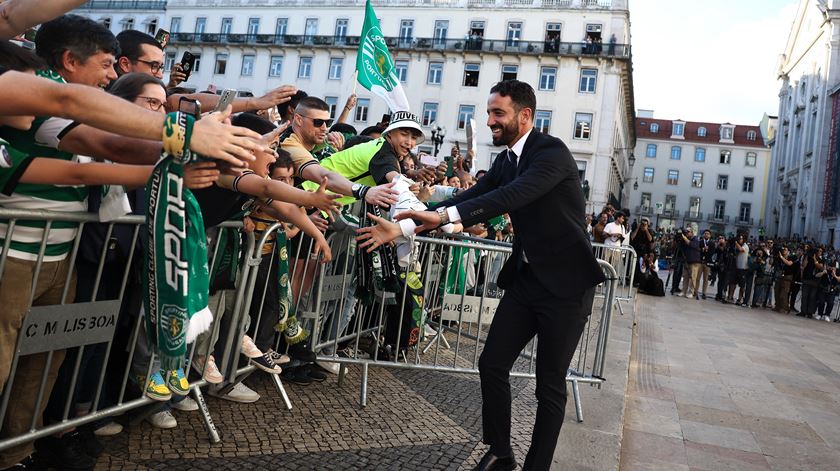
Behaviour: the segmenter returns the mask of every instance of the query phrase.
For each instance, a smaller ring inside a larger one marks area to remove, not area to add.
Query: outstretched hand
[[[386,184],[376,186],[369,189],[365,195],[365,201],[370,204],[386,207],[398,202],[398,190],[393,189],[394,181]]]
[[[396,221],[407,219],[412,219],[422,223],[415,230],[416,235],[417,234],[438,228],[441,224],[441,218],[435,211],[416,211],[412,210],[400,213],[395,216]]]
[[[328,177],[325,176],[322,181],[317,191],[312,194],[310,206],[318,209],[327,213],[338,212],[342,205],[337,200],[342,195],[327,193]]]
[[[360,248],[367,248],[368,253],[382,245],[390,242],[401,236],[402,234],[399,224],[381,218],[368,213],[368,218],[375,223],[375,225],[366,227],[359,228],[356,233],[360,234],[356,238]]]
[[[225,111],[211,113],[203,119],[196,121],[193,127],[193,133],[190,143],[190,149],[205,157],[220,160],[228,163],[234,168],[243,168],[248,166],[246,162],[255,160],[255,156],[251,153],[258,151],[270,152],[269,148],[260,142],[261,135],[246,128],[233,126],[225,122],[230,116],[232,109],[229,105]]]

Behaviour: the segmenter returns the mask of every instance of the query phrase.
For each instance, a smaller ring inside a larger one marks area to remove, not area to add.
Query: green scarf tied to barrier
[[[164,127],[162,159],[155,167],[146,188],[148,203],[146,222],[148,230],[148,246],[144,256],[146,269],[143,274],[145,287],[144,303],[146,330],[151,348],[157,347],[162,369],[167,371],[183,368],[187,343],[191,343],[201,333],[208,329],[212,321],[212,314],[208,307],[209,275],[205,229],[201,210],[192,192],[183,186],[184,165],[197,160],[200,156],[189,151],[189,143],[194,117],[179,112],[168,114]]]
[[[285,230],[281,228],[276,231],[276,239],[275,246],[278,251],[279,255],[277,262],[278,286],[278,322],[275,327],[278,332],[282,332],[285,338],[287,345],[294,345],[304,340],[308,334],[306,330],[302,328],[296,318],[294,309],[290,301],[289,272],[287,241]]]

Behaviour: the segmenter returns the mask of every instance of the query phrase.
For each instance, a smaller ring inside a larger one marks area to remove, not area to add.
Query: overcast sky
[[[799,1],[795,0],[630,0],[630,13],[634,70],[635,104],[637,109],[653,109],[655,118],[757,125],[764,113],[777,115],[779,85],[775,74],[779,55],[783,52]]]

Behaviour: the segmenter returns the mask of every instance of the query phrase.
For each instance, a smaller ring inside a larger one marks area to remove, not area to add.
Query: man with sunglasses
[[[134,30],[125,30],[116,36],[121,51],[115,61],[114,68],[118,76],[133,72],[139,72],[154,76],[159,79],[163,79],[164,63],[164,52],[161,46],[154,37],[142,32]]]
[[[364,199],[367,203],[383,206],[387,206],[396,202],[396,192],[391,189],[392,183],[372,187],[365,185],[351,182],[346,176],[321,166],[318,161],[311,153],[314,147],[328,139],[328,129],[332,124],[327,103],[318,98],[309,96],[300,100],[291,121],[292,134],[282,142],[281,147],[291,155],[293,161],[295,175],[304,180],[319,182],[325,177],[329,178],[328,189],[334,192],[360,199]],[[330,143],[339,150],[343,147],[343,140],[333,140],[330,134]]]

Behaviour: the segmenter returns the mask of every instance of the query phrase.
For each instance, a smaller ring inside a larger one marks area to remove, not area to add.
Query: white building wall
[[[823,214],[823,202],[829,145],[832,101],[829,92],[840,84],[840,72],[836,66],[840,44],[840,1],[832,0],[821,2],[802,0],[793,22],[786,47],[781,55],[777,76],[780,81],[778,127],[772,147],[773,152],[769,178],[768,204],[765,215],[771,235],[807,237],[823,242],[837,243],[831,234],[840,230],[840,222],[834,213]]]
[[[638,183],[638,190],[631,190],[628,207],[631,212],[631,220],[644,216],[650,218],[651,222],[665,228],[684,227],[689,224],[700,230],[712,227],[714,232],[735,233],[737,229],[747,231],[753,235],[759,235],[758,229],[764,226],[763,218],[766,195],[766,179],[771,157],[769,148],[754,146],[739,146],[728,144],[699,143],[669,139],[655,139],[639,138],[635,150],[636,159],[628,186]],[[674,209],[679,213],[675,218],[666,214],[657,217],[655,209],[657,203],[665,203],[667,194],[677,197]],[[737,224],[741,203],[750,203],[752,224]],[[725,222],[711,219],[717,199],[725,202],[725,215],[729,219]],[[692,197],[700,197],[700,218],[691,217],[689,203]],[[692,187],[693,172],[703,172],[702,188]],[[717,190],[718,175],[728,175],[728,186],[726,190]],[[678,185],[667,184],[669,170],[677,170],[679,174]],[[753,192],[742,192],[744,177],[753,177]],[[643,176],[645,167],[654,168],[653,183],[645,182]],[[671,148],[679,145],[682,149],[681,160],[671,160]],[[698,147],[706,150],[705,162],[695,162],[695,151]],[[641,207],[643,193],[651,194],[651,207],[646,210]],[[657,145],[657,154],[654,158],[646,157],[648,143]],[[720,164],[720,152],[731,151],[730,164]],[[751,152],[756,154],[756,166],[746,166],[746,155]],[[756,138],[761,142],[761,135]]]
[[[537,109],[552,112],[549,132],[568,144],[591,187],[589,209],[600,208],[612,197],[621,199],[619,182],[626,178],[628,152],[615,153],[614,148],[631,148],[634,142],[630,60],[585,55],[531,54],[525,48],[528,41],[544,41],[548,22],[561,24],[561,42],[583,42],[588,24],[601,25],[604,50],[608,49],[610,36],[615,35],[617,44],[630,43],[627,0],[536,0],[524,6],[522,1],[500,0],[443,0],[427,1],[402,0],[373,3],[386,37],[399,37],[401,20],[414,20],[413,38],[432,38],[436,21],[448,20],[448,39],[467,38],[473,21],[485,21],[485,40],[506,40],[509,21],[522,22],[522,54],[518,50],[498,51],[436,51],[432,49],[391,50],[393,59],[409,61],[405,88],[412,111],[421,116],[424,103],[438,103],[438,123],[448,131],[441,153],[448,153],[451,143],[457,140],[465,150],[466,132],[457,128],[459,105],[474,105],[478,132],[477,169],[488,168],[494,155],[501,150],[492,146],[490,131],[485,125],[488,89],[501,79],[501,65],[518,65],[518,78],[533,84],[537,95]],[[353,89],[356,47],[256,44],[211,44],[179,41],[175,34],[166,52],[171,60],[179,60],[185,50],[200,55],[200,65],[184,86],[204,91],[211,83],[220,89],[229,87],[259,95],[282,84],[292,84],[312,95],[338,97],[338,112]],[[364,16],[364,1],[234,0],[169,0],[163,27],[171,30],[173,18],[179,18],[181,33],[193,33],[197,18],[206,18],[205,33],[220,34],[223,18],[232,18],[231,34],[246,34],[250,18],[260,18],[258,34],[274,35],[278,18],[287,18],[287,35],[304,35],[307,19],[317,19],[317,35],[334,35],[337,18],[348,18],[347,36],[359,36]],[[348,121],[359,130],[380,120],[388,110],[384,102],[362,87],[356,88],[359,99],[370,98],[369,118],[364,122]],[[593,114],[592,136],[589,140],[574,139],[575,113]],[[584,67],[598,70],[596,93],[579,93],[580,72]],[[465,62],[481,64],[478,87],[462,86]],[[556,87],[550,91],[539,90],[541,67],[557,67]],[[444,62],[442,85],[427,84],[428,65],[431,61]],[[344,57],[341,80],[328,80],[330,58]],[[298,78],[298,67],[301,56],[313,58],[311,78]],[[242,56],[255,54],[254,72],[250,77],[241,75]],[[271,55],[284,57],[280,77],[269,77]],[[216,54],[228,54],[225,74],[214,74]],[[99,13],[93,11],[89,16],[99,20]]]

